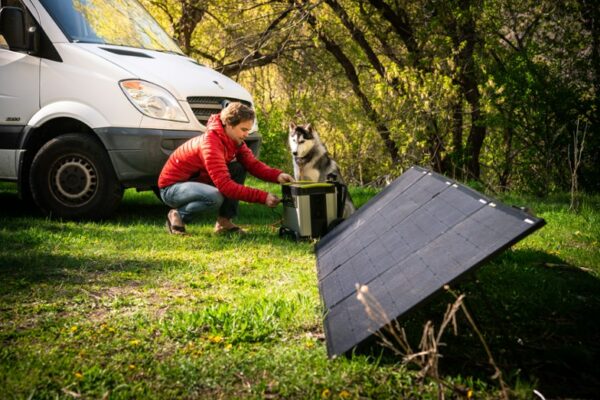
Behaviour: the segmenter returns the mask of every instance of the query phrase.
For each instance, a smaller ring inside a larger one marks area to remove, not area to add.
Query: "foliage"
[[[590,92],[591,88],[586,82],[586,77],[582,75],[584,68],[589,68],[580,54],[585,51],[581,24],[575,17],[577,9],[574,4],[567,3],[562,10],[551,4],[532,5],[529,15],[517,15],[514,10],[507,14],[507,21],[490,21],[507,46],[493,49],[496,61],[490,68],[490,76],[497,90],[491,91],[490,100],[494,107],[490,109],[488,124],[492,129],[497,128],[499,134],[491,146],[506,151],[504,160],[496,163],[498,170],[511,164],[514,171],[511,176],[513,185],[531,190],[541,195],[558,187],[565,188],[569,186],[568,161],[568,148],[578,120],[582,118],[587,121],[591,115]],[[500,26],[509,24],[510,17],[516,20],[512,31]],[[557,50],[556,45],[562,42],[571,42]],[[550,30],[554,37],[548,37]],[[501,182],[502,186],[509,182]]]
[[[351,182],[365,184],[396,176],[412,164],[426,165],[455,178],[480,180],[488,187],[505,190],[510,188],[541,193],[569,188],[571,178],[566,158],[577,121],[588,123],[590,135],[583,153],[580,181],[584,190],[598,190],[599,107],[600,47],[598,38],[599,15],[592,2],[571,0],[560,5],[551,1],[463,0],[451,3],[432,0],[397,2],[374,0],[229,1],[176,2],[169,0],[144,1],[146,5],[189,54],[240,81],[254,94],[257,109],[261,109],[262,127],[266,128],[264,158],[282,166],[285,159],[279,147],[289,121],[313,122]]]
[[[288,128],[286,123],[284,111],[278,108],[277,105],[273,105],[269,110],[261,109],[257,109],[257,116],[259,123],[259,130],[262,137],[262,141],[260,157],[262,161],[271,166],[287,171],[291,173],[292,169],[291,158],[287,142],[288,134]]]

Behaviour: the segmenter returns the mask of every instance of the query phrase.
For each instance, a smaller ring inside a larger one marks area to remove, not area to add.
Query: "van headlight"
[[[125,94],[135,107],[142,113],[150,117],[155,118],[181,122],[189,122],[184,112],[173,95],[163,88],[152,83],[140,80],[124,80],[119,82],[121,88]]]

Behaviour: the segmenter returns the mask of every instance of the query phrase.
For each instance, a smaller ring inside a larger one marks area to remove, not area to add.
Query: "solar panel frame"
[[[424,303],[442,289],[444,285],[451,284],[545,224],[543,219],[534,217],[519,209],[507,206],[459,183],[421,167],[412,167],[375,196],[354,214],[320,240],[316,246],[319,291],[325,309],[324,326],[329,356],[340,355],[350,350],[387,324]],[[356,297],[356,284],[366,285],[388,316],[375,322]]]

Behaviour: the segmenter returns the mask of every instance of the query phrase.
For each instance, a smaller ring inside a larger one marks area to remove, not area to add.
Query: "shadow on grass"
[[[150,191],[140,192],[130,189],[125,192],[123,200],[112,217],[99,223],[118,224],[125,226],[146,223],[164,225],[169,207],[164,204]],[[23,202],[18,198],[16,184],[6,183],[0,183],[0,220],[7,218],[13,220],[22,218],[47,219],[34,204]],[[263,205],[240,202],[239,212],[236,221],[241,224],[272,225],[278,222],[281,217],[281,206],[271,209]],[[206,224],[213,225],[216,219],[216,213],[197,214],[192,224]],[[58,218],[53,221],[60,221]]]
[[[42,214],[33,203],[23,201],[18,198],[16,184],[4,183],[0,183],[0,218],[9,217],[35,217],[39,218],[43,217]]]
[[[121,203],[113,217],[105,221],[108,222],[136,222],[143,219],[154,218],[162,218],[168,208],[157,198],[150,192],[144,192],[138,193],[132,190],[127,190]],[[24,218],[47,219],[31,201],[24,201],[18,198],[16,184],[0,182],[0,219],[9,218]],[[56,217],[51,220],[60,221]]]
[[[239,222],[244,226],[250,226],[250,234],[244,237],[215,235],[210,233],[178,237],[165,233],[164,222],[168,208],[149,192],[139,193],[128,191],[116,213],[111,219],[91,223],[83,221],[77,223],[46,218],[35,207],[24,204],[17,196],[16,189],[6,184],[0,184],[0,239],[0,295],[27,289],[35,283],[42,283],[74,285],[96,278],[100,275],[117,271],[143,274],[152,271],[172,268],[187,263],[178,259],[161,256],[160,261],[145,255],[158,249],[168,251],[176,248],[184,251],[215,252],[252,246],[267,246],[272,249],[286,249],[297,244],[284,239],[280,239],[274,226],[280,215],[263,205],[241,203]],[[189,227],[191,231],[212,231],[215,214],[199,215]],[[105,255],[83,256],[72,256],[68,246],[74,246],[72,251],[77,251],[80,243],[92,250],[94,242],[100,242]],[[69,254],[56,254],[56,249],[63,253]]]
[[[122,285],[128,285],[135,281],[137,276],[142,279],[147,271],[161,269],[164,263],[143,261],[132,259],[121,259],[117,261],[103,257],[88,257],[61,255],[50,255],[39,252],[32,251],[25,257],[18,255],[3,257],[0,261],[0,280],[2,284],[0,290],[0,296],[9,295],[14,298],[24,295],[29,296],[31,292],[31,286],[43,284],[48,288],[53,288],[60,291],[64,291],[72,288],[78,291],[82,285],[92,284],[103,274],[116,271],[128,273],[126,278],[111,279],[111,284]]]
[[[470,275],[452,289],[466,295],[465,303],[488,344],[496,362],[503,372],[505,380],[514,388],[519,382],[526,382],[544,394],[547,398],[566,397],[595,398],[600,390],[600,378],[597,367],[600,363],[600,280],[588,272],[566,264],[560,258],[539,251],[516,250],[506,252]],[[473,376],[489,382],[493,372],[480,341],[461,312],[459,312],[457,337],[448,328],[442,341],[447,345],[439,349],[442,356],[440,363],[441,374],[452,376]],[[449,293],[443,293],[436,296],[401,321],[407,332],[411,344],[416,352],[425,321],[432,320],[438,328],[448,303],[455,301]],[[361,352],[374,352],[381,351],[372,340],[361,346]],[[383,359],[393,362],[398,360],[386,353]]]

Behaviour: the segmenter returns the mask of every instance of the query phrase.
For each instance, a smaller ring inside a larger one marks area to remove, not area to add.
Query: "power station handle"
[[[337,218],[341,218],[343,217],[344,207],[347,196],[347,186],[339,182],[331,182],[335,184],[337,195]]]

